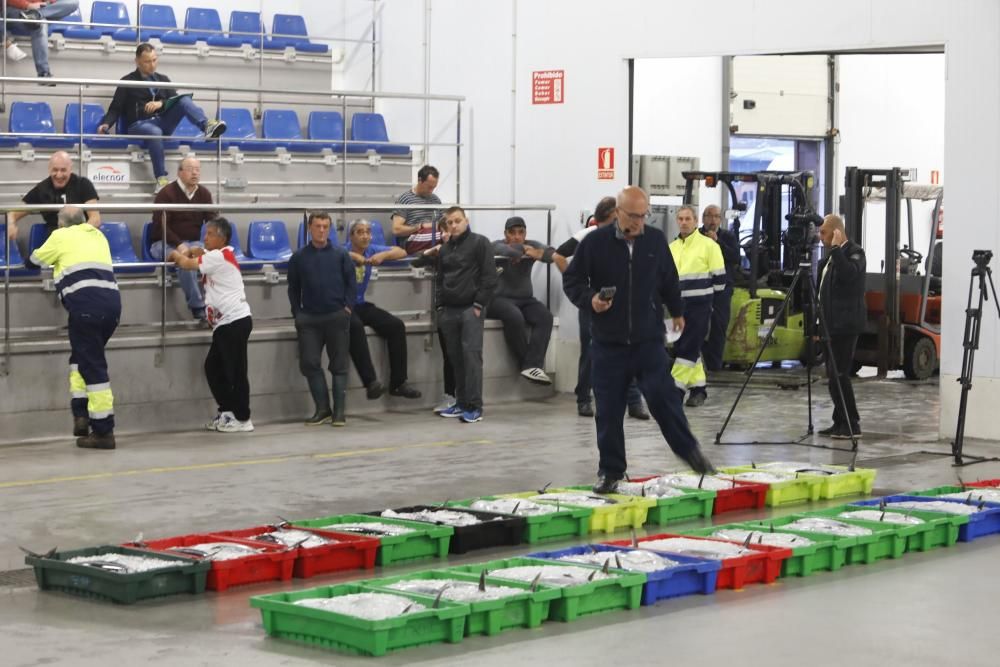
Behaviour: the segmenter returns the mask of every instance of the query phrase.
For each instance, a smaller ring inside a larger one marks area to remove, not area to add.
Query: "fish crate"
[[[891,525],[847,519],[836,519],[847,524],[871,529],[872,535],[848,536],[856,541],[849,547],[847,553],[847,564],[869,564],[885,558],[899,558],[905,553],[909,536],[920,532],[921,526],[911,526]],[[827,519],[831,517],[812,512],[807,512],[758,522],[757,525],[773,525],[778,528],[802,518],[822,516]],[[797,530],[795,531],[809,537],[828,534]]]
[[[614,570],[610,579],[599,579],[581,584],[558,588],[562,596],[551,601],[549,618],[556,621],[569,622],[586,615],[625,609],[635,609],[640,606],[646,577],[645,573],[633,573]],[[470,573],[478,578],[485,568],[488,573],[499,568],[553,564],[550,560],[521,557],[448,568],[448,572],[463,572]],[[499,582],[509,581],[498,576],[491,577]],[[590,568],[598,572],[599,568]]]
[[[45,591],[59,591],[78,596],[124,604],[132,604],[145,599],[183,593],[200,594],[204,592],[210,563],[174,554],[151,554],[147,551],[118,546],[99,546],[54,553],[51,557],[30,555],[25,558],[25,563],[33,568],[38,588]],[[178,562],[176,567],[125,574],[111,572],[88,566],[65,562],[73,558],[100,555],[109,553],[159,558]]]
[[[952,515],[941,513],[917,510],[891,510],[887,509],[886,512],[904,514],[922,519],[925,523],[914,526],[921,529],[907,536],[906,552],[924,551],[937,547],[945,547],[954,545],[957,541],[961,527],[969,522],[969,517],[962,515]],[[837,518],[841,512],[862,509],[871,509],[871,506],[851,505],[845,505],[838,507],[815,511],[810,511],[808,515]]]
[[[261,610],[264,630],[270,636],[354,654],[381,656],[391,651],[427,644],[461,642],[470,606],[441,600],[438,607],[381,620],[369,620],[335,612],[296,605],[295,601],[311,598],[327,598],[371,591],[355,582],[291,592],[274,593],[250,598],[250,606]],[[435,603],[433,598],[407,593],[393,593],[430,607]]]
[[[704,514],[704,507],[700,508],[697,514],[688,514],[680,507],[674,508],[668,503],[658,504],[655,510],[659,515],[655,516],[652,508],[647,518],[647,525],[665,526],[669,523],[692,518],[711,516],[729,512],[764,508],[768,487],[764,484],[734,480],[733,488],[712,491],[694,488],[678,488],[686,493],[713,493],[713,502],[710,506],[709,514]],[[634,482],[641,483],[658,477],[654,475],[630,479]],[[658,500],[678,500],[680,506],[690,502],[689,498],[662,498]]]
[[[525,521],[522,536],[522,543],[529,544],[534,544],[545,541],[560,540],[577,537],[586,537],[590,531],[591,508],[573,507],[566,506],[551,514],[519,517]],[[495,500],[499,496],[482,496],[484,497],[447,502],[446,507],[468,507],[478,500]],[[518,516],[516,515],[498,513],[499,516]]]
[[[337,542],[307,548],[301,546],[297,548],[293,571],[294,578],[310,578],[317,575],[335,572],[362,569],[373,569],[379,545],[378,538],[369,537],[346,533],[299,527],[299,529]],[[274,530],[275,526],[259,526],[252,528],[216,532],[211,535],[222,537],[232,537],[249,540],[254,536]],[[274,544],[264,540],[263,544]]]
[[[449,546],[449,552],[453,554],[464,554],[470,551],[488,548],[521,545],[525,522],[522,517],[500,515],[493,513],[481,512],[461,507],[434,506],[428,505],[417,505],[395,509],[396,512],[418,512],[423,510],[446,509],[450,511],[466,513],[480,519],[481,523],[467,526],[452,526],[454,530]],[[433,525],[447,525],[438,523],[416,520],[421,522]],[[379,516],[381,512],[369,512],[370,515]]]
[[[206,587],[211,590],[222,592],[233,586],[280,580],[284,581],[292,578],[296,554],[296,550],[289,550],[282,546],[231,537],[223,537],[208,533],[172,537],[141,543],[128,543],[121,546],[142,549],[148,553],[171,554],[168,550],[174,547],[185,547],[208,542],[230,542],[260,549],[264,552],[238,558],[216,561],[208,561],[211,565],[207,575]]]
[[[967,483],[965,487],[988,488],[1000,488],[1000,478],[996,479],[980,480],[971,483]]]
[[[777,531],[792,534],[812,540],[815,544],[790,547],[792,555],[782,562],[781,577],[797,576],[802,577],[809,576],[817,572],[840,570],[847,562],[848,549],[856,543],[853,538],[840,538],[835,536],[810,533],[803,533],[787,530]],[[707,528],[685,531],[683,535],[690,536],[712,537],[717,530],[730,528],[764,532],[770,532],[770,525],[765,521],[719,525]],[[712,539],[723,539],[716,537]]]
[[[377,521],[384,524],[398,525],[413,529],[414,532],[401,535],[378,537],[380,543],[375,564],[382,566],[390,566],[398,563],[430,558],[445,558],[449,550],[449,543],[454,531],[451,526],[441,526],[420,522],[378,517]],[[344,523],[371,522],[376,519],[370,515],[358,514],[345,514],[291,522],[294,527],[318,528],[336,531],[335,525]]]
[[[717,578],[716,589],[742,589],[746,584],[759,583],[772,583],[780,576],[783,561],[792,555],[791,550],[758,545],[752,545],[748,548],[755,553],[744,556],[716,561],[721,565]],[[665,533],[637,539],[637,547],[641,548],[643,542],[676,537],[689,537],[684,535]],[[633,545],[629,539],[604,543],[613,546],[629,547]],[[700,539],[712,541],[723,541],[712,538],[692,537],[692,539]],[[675,555],[662,551],[657,551],[673,558]]]
[[[969,522],[959,527],[958,542],[968,542],[983,536],[1000,533],[1000,504],[985,503],[985,510],[967,516]],[[887,502],[904,501],[929,502],[936,501],[961,503],[963,501],[925,496],[905,495],[894,495],[879,499],[873,499],[851,503],[857,506],[878,506],[883,499]],[[936,513],[953,516],[946,513],[938,512]]]
[[[549,619],[551,601],[561,598],[561,593],[558,588],[541,586],[532,591],[529,583],[518,581],[497,579],[487,576],[486,583],[522,589],[524,593],[501,599],[469,602],[470,611],[465,626],[465,636],[480,635],[492,636],[513,628],[534,628]],[[391,577],[364,580],[358,583],[364,587],[379,592],[399,592],[388,587],[400,581],[418,579],[452,579],[476,583],[480,577],[464,572],[437,570],[430,570]]]
[[[645,572],[647,580],[643,588],[641,603],[644,606],[652,605],[661,600],[695,594],[714,594],[721,564],[716,561],[672,554],[671,559],[677,561],[681,565],[652,572]],[[595,545],[581,546],[555,551],[530,553],[525,557],[557,560],[563,556],[589,553],[592,550],[609,553],[613,558],[614,552],[625,552],[634,550],[630,548],[597,544]]]
[[[768,488],[765,500],[767,506],[778,506],[819,501],[822,496],[825,478],[817,475],[799,474],[797,478],[789,480],[770,483],[764,483]],[[720,474],[725,475],[731,475],[746,472],[760,471],[747,465],[721,469]]]
[[[589,531],[593,533],[598,532],[611,533],[631,527],[636,529],[641,528],[646,521],[648,512],[652,508],[656,506],[656,499],[605,493],[603,497],[616,501],[615,504],[597,507],[587,507],[592,510],[590,517]],[[546,493],[560,493],[584,491],[591,492],[591,486],[550,488]],[[540,495],[537,491],[512,494],[505,494],[500,497],[531,498]],[[561,507],[574,505],[558,501],[538,500],[538,502],[556,503]]]

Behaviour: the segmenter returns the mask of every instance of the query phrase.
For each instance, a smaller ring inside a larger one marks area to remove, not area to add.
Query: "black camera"
[[[797,208],[785,216],[789,223],[785,235],[785,239],[788,245],[799,248],[815,246],[819,241],[817,226],[822,224],[822,218],[812,210],[804,208]]]
[[[992,258],[993,254],[991,250],[973,250],[972,259],[977,266],[981,269],[987,268]]]

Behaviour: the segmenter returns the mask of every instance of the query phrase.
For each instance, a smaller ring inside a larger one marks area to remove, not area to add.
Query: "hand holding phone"
[[[603,287],[599,290],[598,297],[601,301],[610,302],[615,295],[616,291],[616,286],[609,286],[607,287]]]

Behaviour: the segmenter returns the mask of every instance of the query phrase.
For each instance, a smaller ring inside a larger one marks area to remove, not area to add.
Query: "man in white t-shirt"
[[[247,346],[252,327],[251,311],[246,299],[242,277],[233,249],[229,244],[232,234],[231,224],[225,218],[216,218],[206,223],[204,248],[190,247],[185,254],[175,250],[167,257],[180,268],[199,271],[205,291],[206,318],[213,330],[212,343],[205,361],[206,378],[218,408],[217,416],[206,425],[207,429],[226,433],[254,431],[250,416]]]

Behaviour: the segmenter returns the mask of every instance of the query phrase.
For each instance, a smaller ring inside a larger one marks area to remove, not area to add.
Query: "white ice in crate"
[[[744,556],[755,552],[735,544],[711,540],[697,539],[681,537],[673,537],[639,542],[639,547],[645,549],[716,560],[722,560]]]
[[[641,572],[653,572],[676,567],[681,564],[655,553],[641,550],[620,551],[613,550],[565,555],[558,558],[560,561],[594,565],[602,567],[607,563],[608,567]]]
[[[781,528],[806,532],[815,532],[843,536],[866,536],[874,534],[871,529],[861,526],[857,526],[828,518],[820,517],[805,517],[784,525]]]
[[[120,566],[126,568],[128,573],[135,573],[180,566],[190,564],[177,560],[170,560],[152,557],[113,553],[107,553],[102,555],[80,556],[68,559],[64,562],[72,564],[98,566],[102,564],[108,564]]]
[[[531,582],[541,573],[539,583],[551,586],[563,587],[588,583],[590,581],[616,577],[615,573],[607,574],[595,569],[570,565],[527,565],[489,570],[488,576],[504,579],[511,579],[520,581]]]
[[[443,509],[427,509],[410,512],[397,512],[388,508],[380,514],[384,517],[389,518],[428,522],[460,527],[479,524],[483,521],[470,513]]]
[[[701,475],[688,473],[677,473],[663,476],[659,478],[672,487],[695,489],[699,489],[699,483],[701,483],[701,490],[722,490],[734,488],[733,482],[729,479],[725,479],[715,476],[705,475],[703,480]]]
[[[969,488],[964,491],[956,493],[945,494],[938,497],[957,499],[977,504],[982,501],[1000,503],[1000,489],[992,488]]]
[[[746,471],[726,476],[742,481],[770,484],[779,483],[796,479],[795,473],[789,473],[774,471]]]
[[[805,537],[789,533],[760,531],[750,531],[742,529],[721,529],[713,532],[712,537],[743,543],[750,535],[750,544],[770,546],[785,548],[794,548],[812,545],[816,542]]]
[[[660,478],[655,478],[644,482],[619,482],[615,490],[615,493],[632,496],[644,496],[652,498],[657,498],[676,497],[686,495],[683,491],[666,483]]]
[[[393,524],[389,524],[374,520],[370,522],[352,522],[333,524],[322,527],[323,530],[327,530],[360,534],[365,535],[378,535],[393,536],[406,534],[416,532],[414,528]]]
[[[535,516],[549,514],[560,511],[553,505],[538,503],[527,499],[509,498],[499,498],[492,500],[477,500],[472,503],[470,508],[475,510],[523,516]]]
[[[295,601],[295,605],[325,610],[368,620],[381,620],[400,616],[406,613],[413,613],[426,610],[426,606],[405,597],[386,593],[358,593],[327,598],[308,598]]]
[[[901,509],[920,510],[962,515],[971,515],[979,512],[978,504],[969,505],[969,504],[946,501],[895,501],[886,503],[886,507],[890,509]]]
[[[880,510],[867,509],[869,510],[857,510],[841,512],[837,517],[841,518],[880,522],[897,524],[916,525],[925,523],[923,519],[905,514],[896,512],[883,512]]]
[[[532,497],[532,500],[541,500],[549,502],[557,502],[570,505],[592,507],[599,507],[617,504],[618,501],[595,494],[581,491],[579,492],[557,492],[541,494]]]
[[[487,583],[485,591],[481,591],[477,582],[462,581],[453,579],[414,579],[400,581],[388,586],[390,589],[436,597],[443,590],[442,598],[458,602],[473,602],[487,600],[496,600],[526,593],[526,589],[522,589]]]
[[[764,471],[793,473],[798,472],[810,474],[841,474],[849,471],[845,467],[826,464],[817,464],[805,462],[772,462],[764,464],[757,464],[756,468]]]
[[[262,541],[266,541],[278,543],[288,547],[298,546],[304,548],[312,548],[337,542],[336,540],[326,538],[307,531],[292,529],[278,529],[255,536],[251,539],[262,539]]]

